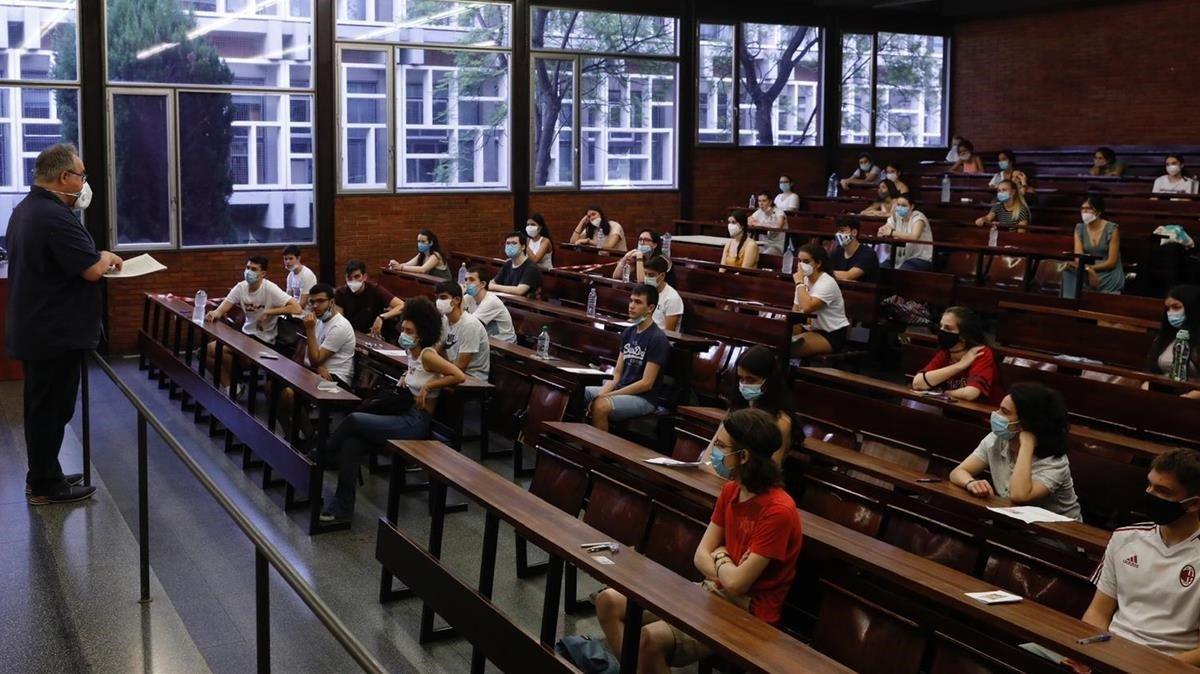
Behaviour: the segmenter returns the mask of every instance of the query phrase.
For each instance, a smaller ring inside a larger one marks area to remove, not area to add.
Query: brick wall
[[[704,220],[723,218],[729,206],[746,206],[750,192],[768,189],[775,193],[781,173],[792,177],[795,192],[807,194],[823,189],[828,152],[823,148],[755,148],[712,147],[696,149],[694,172],[695,177],[693,214],[695,219]]]
[[[625,230],[627,240],[632,247],[636,234],[635,229],[648,227],[660,232],[667,230],[681,214],[680,197],[677,191],[667,192],[556,193],[535,193],[530,196],[530,212],[540,212],[550,227],[556,242],[569,241],[572,232],[588,209],[593,206],[601,208],[609,219],[619,222]]]
[[[967,21],[956,26],[952,60],[952,129],[967,136],[982,150],[1005,146],[1194,143],[1197,136],[1190,122],[1200,102],[1200,71],[1194,65],[1195,30],[1200,24],[1200,3],[1195,0],[1155,0],[1030,14],[1021,16]]]

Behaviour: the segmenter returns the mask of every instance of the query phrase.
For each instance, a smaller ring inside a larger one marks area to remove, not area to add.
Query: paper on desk
[[[401,349],[375,349],[376,353],[389,357],[396,358],[406,358],[408,355],[408,351]]]
[[[989,510],[1027,523],[1062,522],[1071,522],[1075,520],[1035,506],[1016,506],[1012,507],[988,507]]]
[[[1058,360],[1086,364],[1102,364],[1102,361],[1085,357],[1069,355],[1067,354],[1058,354],[1053,357]]]
[[[143,254],[136,257],[123,261],[122,268],[120,271],[112,270],[103,275],[107,278],[130,278],[137,277],[165,270],[168,268],[156,260],[148,254]]]
[[[1022,601],[1021,596],[1000,590],[995,591],[964,593],[969,597],[988,605],[1006,603],[1014,603]]]
[[[575,368],[561,368],[563,371],[578,374],[589,374],[606,375],[607,373],[601,370],[590,368]]]
[[[656,457],[644,460],[646,463],[670,467],[696,467],[702,465],[702,462],[686,462],[677,460],[670,457],[663,456],[661,457]]]

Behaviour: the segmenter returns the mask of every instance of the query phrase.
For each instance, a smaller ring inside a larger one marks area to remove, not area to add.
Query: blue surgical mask
[[[479,287],[477,284],[472,283],[467,285],[465,291],[464,291],[466,295],[474,297],[477,294]]]
[[[1009,201],[1011,198],[1011,193],[1007,192],[998,192],[996,196],[998,201],[1002,203]]]
[[[417,242],[417,248],[420,253],[428,253],[431,248],[431,244],[426,242]]]
[[[261,278],[261,274],[247,268],[244,272],[244,277],[245,281],[249,284],[254,284]]]
[[[417,344],[417,339],[406,333],[402,333],[399,338],[399,345],[405,349],[413,349]]]
[[[998,163],[999,168],[1003,171],[1009,170],[1011,163],[1007,160],[1000,160]]]
[[[710,464],[718,475],[727,480],[731,478],[731,469],[726,465],[724,460],[726,455],[722,449],[714,445],[712,448],[710,456]]]
[[[1186,314],[1184,311],[1174,312],[1168,311],[1166,317],[1169,325],[1175,328],[1180,328],[1184,326],[1186,319]]]
[[[908,216],[910,209],[908,206],[902,206],[898,205],[894,207],[894,212],[899,218],[904,218]]]
[[[515,259],[519,255],[520,249],[519,244],[506,244],[504,249],[506,257],[510,259]]]
[[[332,308],[328,308],[320,317],[319,315],[319,321],[326,322],[332,318],[334,314]]]
[[[654,249],[653,245],[647,244],[638,244],[638,251],[645,256],[650,254]]]
[[[763,384],[753,384],[739,383],[739,392],[744,399],[748,401],[754,401],[763,395]]]
[[[659,276],[644,275],[644,284],[649,286],[658,287]]]
[[[992,433],[1002,440],[1008,440],[1017,434],[1017,431],[1011,428],[1012,424],[1009,420],[998,411],[992,411],[990,418],[990,424]]]
[[[784,182],[779,182],[779,190],[784,193],[789,192],[791,187],[790,183]]]

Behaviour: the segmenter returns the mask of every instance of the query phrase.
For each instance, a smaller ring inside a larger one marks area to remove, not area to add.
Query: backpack
[[[555,645],[555,651],[575,664],[585,674],[618,674],[620,669],[619,662],[609,650],[606,643],[592,639],[588,636],[576,635],[569,635],[558,640]]]

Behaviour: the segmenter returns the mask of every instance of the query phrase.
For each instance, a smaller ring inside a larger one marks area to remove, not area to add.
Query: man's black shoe
[[[75,486],[82,485],[84,480],[84,476],[81,472],[77,474],[66,474],[63,478],[66,483],[70,486]],[[32,487],[27,483],[25,486],[25,493],[27,497],[32,494]]]
[[[61,504],[85,500],[92,497],[96,490],[95,486],[72,486],[68,485],[49,493],[43,494],[30,494],[27,498],[29,505],[36,506]]]

